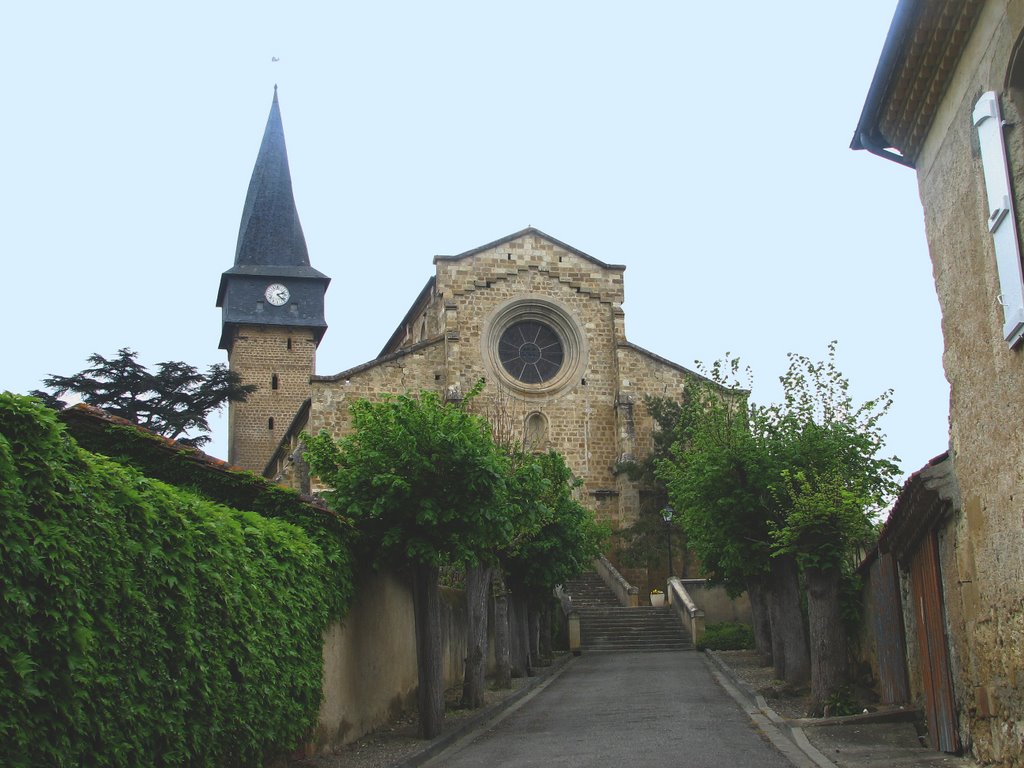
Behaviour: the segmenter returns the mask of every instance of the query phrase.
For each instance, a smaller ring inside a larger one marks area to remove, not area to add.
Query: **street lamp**
[[[668,573],[669,579],[673,577],[672,551],[671,540],[671,523],[674,514],[674,510],[671,506],[667,506],[661,511],[662,519],[666,525],[667,535],[668,563]]]

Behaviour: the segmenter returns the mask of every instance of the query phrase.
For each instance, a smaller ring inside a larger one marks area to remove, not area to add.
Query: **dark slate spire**
[[[222,308],[221,348],[230,350],[237,330],[243,326],[280,326],[311,328],[318,344],[327,328],[324,312],[324,295],[331,279],[311,266],[294,199],[276,86],[270,113],[249,186],[241,219],[233,267],[222,273],[216,305]],[[283,301],[270,302],[268,291],[286,296]]]
[[[289,165],[277,93],[275,84],[273,101],[260,148],[253,171],[241,219],[234,265],[310,266],[309,257],[294,199]]]

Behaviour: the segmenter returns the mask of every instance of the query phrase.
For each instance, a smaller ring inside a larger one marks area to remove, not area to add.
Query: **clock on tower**
[[[233,266],[222,274],[216,305],[222,309],[220,348],[227,350],[230,369],[239,373],[245,383],[257,384],[257,389],[245,402],[229,404],[229,462],[256,472],[262,472],[296,413],[309,396],[309,379],[315,372],[315,351],[327,328],[324,312],[324,295],[331,279],[311,266],[294,199],[276,86],[271,109],[244,204]]]

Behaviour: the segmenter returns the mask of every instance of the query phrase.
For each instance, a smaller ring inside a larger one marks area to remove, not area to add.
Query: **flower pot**
[[[650,599],[651,605],[655,607],[664,607],[665,595],[663,594],[651,594]]]

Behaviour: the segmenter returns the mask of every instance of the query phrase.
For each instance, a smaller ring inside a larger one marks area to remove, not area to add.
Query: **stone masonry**
[[[615,467],[623,459],[641,458],[651,450],[654,424],[642,401],[648,395],[677,398],[696,374],[630,343],[625,339],[623,266],[603,263],[532,228],[458,256],[435,258],[435,273],[378,358],[335,375],[313,375],[310,386],[311,407],[305,429],[341,436],[349,430],[349,406],[355,399],[430,389],[457,399],[483,377],[487,385],[475,408],[490,417],[498,416],[512,424],[513,438],[534,450],[557,449],[582,480],[581,499],[614,528],[635,522],[639,507],[639,488]],[[557,331],[566,356],[557,375],[547,382],[527,385],[510,377],[496,351],[503,328],[523,317],[540,321]],[[294,455],[295,437],[278,452],[277,475],[285,480],[292,476],[287,458]]]
[[[262,471],[302,404],[309,396],[309,380],[315,369],[316,344],[313,335],[308,329],[273,326],[243,326],[235,333],[229,357],[230,368],[241,376],[243,384],[255,384],[257,389],[246,401],[229,405],[229,463]]]

